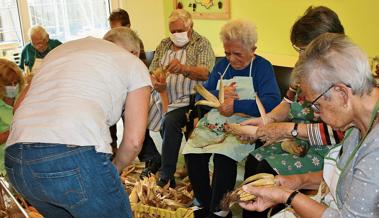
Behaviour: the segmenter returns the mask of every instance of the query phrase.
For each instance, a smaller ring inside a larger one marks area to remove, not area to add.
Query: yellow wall
[[[335,11],[339,16],[347,34],[369,54],[370,58],[379,54],[379,19],[375,15],[379,6],[379,0],[291,0],[287,1],[279,0],[231,0],[231,19],[242,18],[249,19],[256,23],[258,30],[258,48],[257,53],[261,54],[269,59],[276,65],[292,66],[297,59],[297,55],[291,46],[289,38],[290,28],[297,18],[303,14],[307,7],[311,5],[317,6],[322,5],[329,7]],[[168,35],[167,18],[172,10],[173,6],[172,0],[125,0],[127,9],[131,14],[133,25],[138,31],[147,45],[147,50],[153,50],[159,42],[162,37]],[[222,25],[228,21],[222,20],[202,20],[194,19],[194,29],[209,39],[217,55],[223,55],[223,49],[218,36],[219,31]],[[137,27],[133,24],[139,22]],[[153,46],[150,44],[157,43]]]
[[[131,23],[131,28],[136,31],[142,40],[144,44],[146,51],[153,51],[162,39],[167,36],[165,29],[165,22],[164,17],[167,15],[164,15],[164,0],[124,0],[120,6],[121,7],[128,11],[130,17]]]

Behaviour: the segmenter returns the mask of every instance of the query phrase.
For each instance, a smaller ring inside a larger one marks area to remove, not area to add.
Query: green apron
[[[258,160],[266,160],[270,165],[278,174],[283,175],[300,174],[322,170],[323,166],[324,157],[329,151],[332,146],[320,145],[321,146],[314,145],[310,146],[307,140],[296,139],[297,144],[302,146],[307,150],[304,156],[299,156],[290,154],[282,150],[280,142],[271,144],[267,146],[263,146],[250,153]],[[310,104],[307,102],[300,102],[298,99],[300,92],[299,87],[296,91],[295,99],[291,104],[289,117],[293,122],[298,123],[314,123],[316,121],[313,111],[307,107]]]

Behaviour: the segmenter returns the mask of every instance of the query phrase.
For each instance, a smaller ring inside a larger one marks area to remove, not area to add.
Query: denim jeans
[[[94,146],[73,146],[58,144],[34,143],[17,143],[7,148],[5,158],[5,166],[9,180],[16,190],[46,218],[97,218],[128,218],[132,216],[128,195],[125,191],[116,169],[110,160],[110,155],[96,152]]]
[[[189,106],[176,109],[167,113],[166,114],[163,121],[161,133],[163,139],[162,144],[161,166],[160,173],[160,178],[167,180],[174,179],[179,152],[183,136],[182,129],[185,125],[186,121],[186,112],[188,112]]]

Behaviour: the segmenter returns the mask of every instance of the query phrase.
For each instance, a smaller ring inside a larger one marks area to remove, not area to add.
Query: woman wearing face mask
[[[196,217],[232,217],[229,211],[221,211],[219,205],[221,200],[225,194],[233,189],[235,184],[237,172],[237,163],[245,158],[255,147],[250,144],[244,144],[232,136],[226,136],[224,140],[220,142],[212,142],[212,144],[201,147],[200,144],[214,136],[225,135],[223,128],[223,124],[228,123],[238,123],[252,116],[256,117],[260,115],[256,102],[256,96],[258,95],[267,112],[280,103],[280,94],[271,63],[262,57],[255,54],[257,37],[256,28],[251,22],[243,20],[236,20],[228,23],[221,29],[220,36],[223,44],[226,57],[222,59],[216,64],[204,86],[216,96],[218,96],[219,81],[223,79],[224,89],[224,101],[219,108],[213,109],[209,112],[201,119],[184,148],[185,159],[191,184],[193,188],[195,196],[202,209],[195,212]],[[213,153],[213,158],[214,168],[212,182],[210,184],[209,173],[209,160]],[[221,128],[213,128],[217,126]]]
[[[21,70],[20,70],[16,64],[12,62],[5,59],[0,59],[0,98],[1,96],[0,105],[0,147],[0,174],[4,175],[5,171],[4,166],[4,144],[8,138],[10,125],[13,117],[13,108],[16,98],[21,90],[24,86],[24,82]]]
[[[171,187],[175,186],[174,174],[176,169],[176,164],[183,135],[182,130],[187,121],[186,113],[188,112],[190,103],[190,96],[195,94],[194,86],[208,79],[208,76],[214,64],[215,58],[210,42],[204,37],[193,30],[193,24],[190,13],[182,9],[178,9],[173,11],[169,18],[169,29],[171,33],[170,37],[163,39],[157,48],[153,59],[149,69],[151,72],[160,67],[167,70],[168,74],[165,82],[159,82],[152,76],[152,81],[154,88],[152,95],[149,116],[149,129],[156,131],[160,130],[163,139],[162,146],[162,153],[160,175],[157,185],[163,186],[170,182]],[[163,92],[167,92],[168,100],[168,108],[167,113],[163,113],[160,95],[158,95]]]
[[[29,35],[31,42],[25,46],[21,53],[21,57],[19,67],[24,70],[25,65],[34,73],[39,69],[42,63],[43,58],[52,50],[56,47],[62,44],[59,40],[49,38],[49,34],[46,31],[42,26],[37,25],[32,27],[29,31]]]

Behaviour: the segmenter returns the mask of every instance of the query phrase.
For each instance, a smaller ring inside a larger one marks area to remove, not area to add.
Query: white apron
[[[223,124],[228,123],[239,123],[250,118],[237,115],[234,115],[227,117],[220,114],[217,109],[213,109],[205,115],[202,119],[200,119],[197,125],[183,149],[183,154],[196,153],[215,153],[227,156],[238,162],[244,159],[250,152],[254,150],[255,146],[250,144],[242,144],[235,136],[223,133]],[[238,88],[236,90],[241,100],[248,100],[255,99],[256,94],[254,90],[252,79],[252,69],[253,59],[250,64],[249,77],[236,76],[228,80],[223,80],[224,87],[235,81]],[[213,138],[220,138],[222,141],[202,147],[195,145],[203,140],[209,140]],[[212,131],[204,125],[215,125],[220,131]],[[222,79],[230,66],[229,63],[221,76]]]

